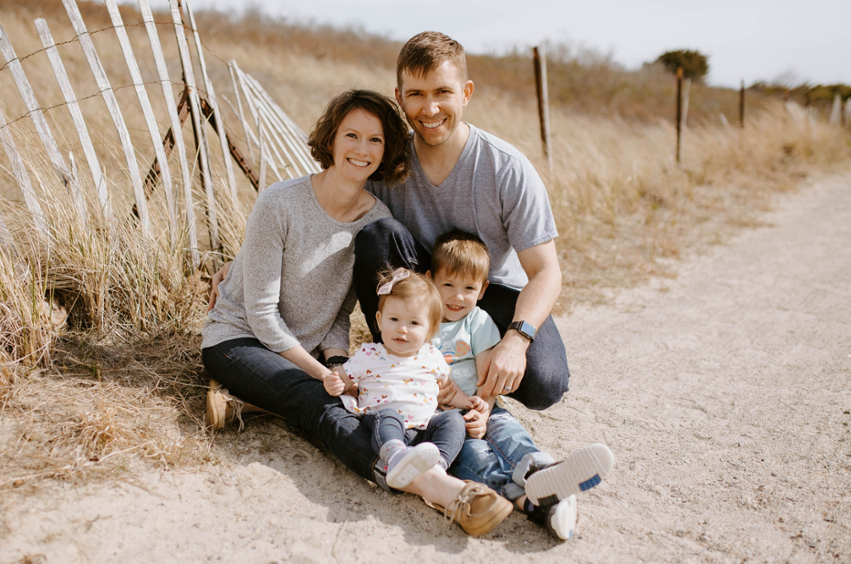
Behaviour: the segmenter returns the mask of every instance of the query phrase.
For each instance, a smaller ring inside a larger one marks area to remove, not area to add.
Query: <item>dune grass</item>
[[[118,473],[140,460],[164,466],[206,464],[217,459],[215,446],[203,428],[204,378],[199,355],[199,331],[206,312],[207,275],[187,267],[185,233],[174,247],[166,234],[163,196],[157,192],[151,204],[155,236],[142,238],[130,217],[131,191],[116,150],[116,140],[95,97],[84,108],[105,166],[116,213],[112,221],[100,213],[88,173],[81,171],[91,223],[82,225],[66,190],[58,183],[26,119],[14,123],[15,138],[33,176],[49,229],[46,237],[35,230],[9,174],[0,174],[0,192],[10,195],[0,208],[15,237],[15,249],[0,249],[0,438],[7,446],[0,457],[0,488],[33,488],[47,479],[73,480]],[[514,144],[532,160],[546,182],[560,234],[557,244],[565,280],[558,311],[566,312],[577,303],[605,299],[618,289],[656,275],[671,275],[673,261],[755,224],[775,193],[796,189],[807,177],[846,168],[851,152],[849,132],[767,96],[752,99],[745,130],[721,124],[720,112],[732,120],[738,93],[695,84],[682,164],[674,162],[673,91],[672,79],[654,67],[628,72],[602,56],[551,47],[552,171],[542,154],[529,58],[517,51],[500,57],[471,56],[470,74],[478,87],[464,118]],[[352,86],[393,92],[397,43],[353,30],[302,27],[248,13],[238,20],[216,13],[198,17],[213,78],[221,95],[234,99],[225,62],[234,57],[242,69],[256,77],[302,128],[308,131],[330,97]],[[21,55],[40,48],[31,19],[46,16],[58,41],[69,39],[68,24],[53,2],[8,1],[0,9],[0,17]],[[237,204],[222,197],[218,211],[225,258],[233,257],[241,243],[246,215],[256,196],[243,178]],[[57,89],[41,54],[23,61],[45,106],[58,103]],[[66,111],[60,106],[46,112],[64,151],[80,152]],[[142,164],[153,160],[140,115],[125,112]],[[5,71],[0,71],[0,86],[6,115],[22,115],[20,100]],[[92,30],[109,26],[105,8],[98,3],[80,3],[83,16]],[[63,56],[85,85],[89,75],[74,44],[63,47]],[[110,76],[125,77],[124,60],[105,49],[104,63]],[[143,52],[146,40],[140,28],[130,28],[133,42]],[[140,19],[130,7],[121,9],[128,25]],[[355,339],[364,339],[362,318],[355,325]],[[202,209],[196,209],[200,235],[205,231]],[[240,127],[232,126],[238,145],[245,147]],[[214,174],[217,190],[224,190],[221,171]],[[97,40],[108,47],[108,32],[101,32]],[[121,104],[136,104],[126,90]],[[79,95],[92,94],[91,83]]]

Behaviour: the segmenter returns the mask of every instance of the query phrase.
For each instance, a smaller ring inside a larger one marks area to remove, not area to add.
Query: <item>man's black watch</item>
[[[513,321],[508,327],[509,330],[513,329],[515,330],[530,341],[533,341],[537,329],[526,321]]]

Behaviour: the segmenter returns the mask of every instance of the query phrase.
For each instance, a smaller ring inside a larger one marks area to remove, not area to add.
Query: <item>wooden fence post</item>
[[[78,40],[84,52],[90,68],[94,76],[113,122],[117,130],[129,171],[130,180],[133,187],[140,224],[142,232],[146,237],[150,235],[150,221],[140,173],[130,136],[118,103],[107,76],[74,0],[62,0],[70,19]]]
[[[533,53],[536,87],[542,143],[544,153],[547,159],[550,172],[552,172],[552,157],[550,147],[550,133],[548,103],[547,76],[545,51],[543,47],[533,47]]]
[[[834,124],[837,125],[841,123],[842,103],[840,94],[836,93],[834,97],[833,105],[830,117],[830,124]]]
[[[740,127],[744,129],[745,123],[745,91],[744,80],[741,80],[739,107]]]
[[[682,138],[682,94],[683,72],[682,68],[678,67],[676,72],[677,84],[677,95],[676,118],[676,131],[677,135],[676,160],[679,164],[681,160]]]

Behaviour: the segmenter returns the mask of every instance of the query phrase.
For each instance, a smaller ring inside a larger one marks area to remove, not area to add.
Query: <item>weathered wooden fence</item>
[[[122,107],[79,10],[75,0],[62,0],[77,41],[82,50],[119,139],[127,181],[116,184],[132,187],[134,203],[132,213],[127,212],[127,221],[135,221],[142,236],[151,237],[151,221],[148,201],[160,184],[164,193],[169,240],[176,246],[184,229],[188,237],[187,262],[200,268],[203,250],[220,251],[219,223],[217,199],[237,200],[239,192],[234,163],[257,192],[265,188],[267,169],[279,180],[319,171],[306,148],[307,137],[254,78],[242,71],[235,60],[227,64],[235,105],[211,81],[204,55],[205,51],[194,15],[185,0],[169,0],[170,22],[156,22],[148,0],[137,0],[150,47],[150,53],[135,52],[115,0],[104,1],[138,101],[138,107]],[[32,120],[44,153],[63,186],[69,191],[78,220],[85,226],[94,212],[110,219],[121,219],[116,209],[84,115],[75,93],[74,80],[81,77],[69,75],[46,20],[38,19],[34,22],[65,103],[50,110],[69,112],[80,146],[60,147],[30,82],[9,36],[0,21],[0,50],[6,62],[0,71],[10,73],[27,110],[25,114],[9,121],[0,109],[0,138],[13,176],[36,230],[48,236],[39,182],[33,183],[28,164],[19,151],[9,125],[24,119]],[[139,139],[134,146],[123,112],[141,112],[154,150],[153,163],[138,163]],[[147,55],[153,59],[167,115],[157,116],[138,63]],[[170,76],[157,25],[173,28],[182,75],[176,84]],[[200,249],[195,206],[204,211],[209,249]],[[14,247],[14,239],[5,220],[0,214],[0,245]],[[81,150],[91,182],[81,181],[73,155]],[[191,118],[194,146],[188,150],[183,135],[184,121]],[[88,209],[86,190],[95,190],[100,209]],[[193,184],[196,180],[203,187],[204,204],[194,202]],[[220,101],[225,101],[233,112],[231,122],[240,122],[234,128],[225,118]],[[164,135],[160,130],[160,123],[169,124]],[[224,180],[217,185],[213,180],[215,175]],[[249,151],[247,157],[239,148],[240,144]],[[176,97],[174,86],[183,87]],[[220,151],[222,159],[211,157]],[[217,140],[210,142],[209,131]],[[251,118],[246,118],[245,105]]]

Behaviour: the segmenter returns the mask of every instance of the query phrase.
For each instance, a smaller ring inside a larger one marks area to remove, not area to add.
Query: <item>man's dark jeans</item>
[[[401,223],[393,219],[382,219],[368,225],[360,231],[355,240],[355,261],[353,285],[375,342],[380,342],[380,335],[375,320],[378,303],[376,291],[379,273],[390,268],[404,267],[424,274],[430,267],[430,252],[422,247]],[[525,375],[518,389],[509,395],[531,409],[543,410],[558,402],[568,389],[569,371],[564,344],[552,317],[548,317],[538,329],[534,340],[527,351],[527,365]],[[519,291],[505,286],[491,283],[477,305],[490,315],[503,335],[512,321]]]
[[[208,374],[240,399],[284,417],[289,423],[304,430],[323,445],[348,468],[360,476],[377,483],[387,490],[382,469],[375,468],[377,459],[371,446],[371,429],[352,413],[346,410],[339,398],[328,395],[320,381],[313,378],[278,354],[271,351],[254,338],[242,338],[228,341],[202,350],[202,359]]]

